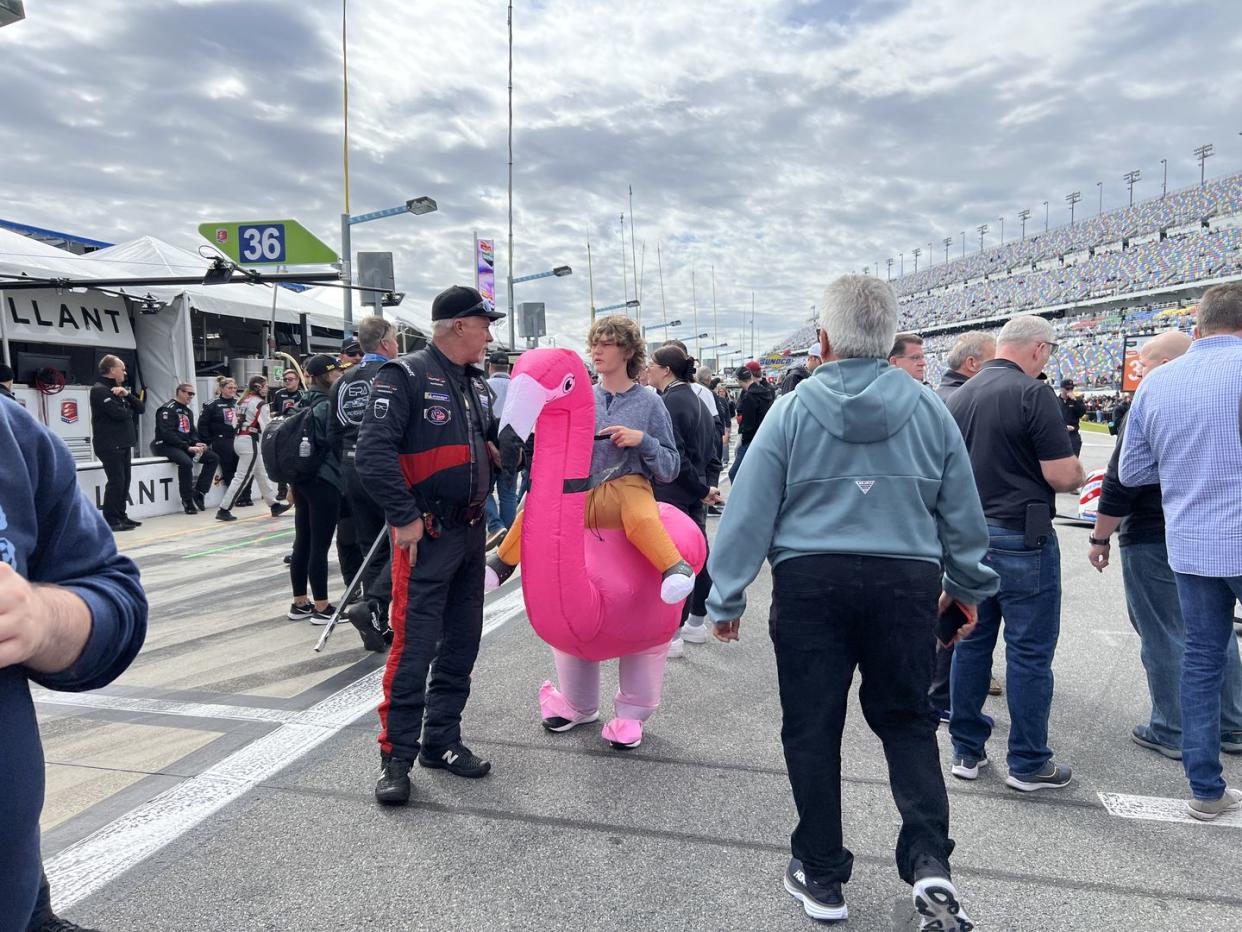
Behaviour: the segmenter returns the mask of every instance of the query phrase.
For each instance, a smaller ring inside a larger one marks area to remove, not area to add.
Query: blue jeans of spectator
[[[1221,797],[1226,787],[1220,761],[1221,727],[1221,691],[1227,646],[1233,646],[1233,606],[1236,599],[1242,599],[1242,576],[1226,577],[1204,577],[1177,572],[1175,576],[1185,627],[1185,649],[1181,679],[1182,736],[1183,766],[1195,799],[1213,800]]]
[[[723,440],[721,446],[721,461],[722,465],[729,465],[730,459],[731,435],[728,440]]]
[[[490,494],[485,498],[484,505],[484,509],[487,522],[487,531],[489,535],[497,531],[505,529],[505,526],[501,520],[498,506],[494,496]]]
[[[740,467],[749,444],[745,442],[739,444],[734,461],[728,472],[728,475],[731,483],[735,482],[736,474]]]
[[[1119,549],[1129,618],[1141,641],[1141,661],[1146,672],[1152,708],[1148,729],[1151,739],[1172,748],[1182,748],[1182,709],[1179,693],[1185,646],[1185,629],[1175,575],[1168,564],[1166,545],[1163,541],[1122,545]],[[1220,698],[1222,733],[1242,733],[1242,660],[1233,637],[1226,642]]]
[[[512,472],[501,470],[496,474],[496,495],[498,500],[500,521],[506,528],[511,527],[515,519],[517,504],[517,472]]]
[[[954,845],[948,834],[949,809],[936,740],[937,721],[926,700],[931,672],[940,570],[931,562],[844,554],[821,554],[787,558],[774,567],[769,629],[775,652],[782,716],[781,739],[799,821],[791,837],[791,850],[812,878],[822,883],[849,881],[854,858],[843,843],[841,801],[841,742],[855,670],[861,670],[860,703],[865,721],[883,744],[891,793],[902,818],[895,854],[899,875],[911,884],[919,855],[930,856],[947,870]]]
[[[1042,771],[1053,756],[1046,739],[1053,692],[1052,662],[1059,634],[1061,599],[1060,548],[1054,531],[1039,549],[1027,548],[1022,532],[990,525],[986,562],[1000,577],[1000,590],[978,606],[978,623],[972,635],[955,646],[950,681],[951,710],[950,731],[956,757],[981,760],[991,729],[982,713],[991,678],[994,647],[1003,628],[1006,650],[1006,696],[1011,722],[1007,762],[1010,773],[1024,776]]]

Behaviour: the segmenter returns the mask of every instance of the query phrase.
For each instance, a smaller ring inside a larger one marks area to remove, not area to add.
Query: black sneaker
[[[375,789],[375,799],[383,805],[404,805],[408,803],[411,793],[411,782],[408,776],[413,762],[389,757],[385,754],[382,759],[381,770]]]
[[[308,616],[311,624],[315,626],[324,626],[328,624],[337,610],[332,604],[328,604],[324,609],[313,609],[312,613]]]
[[[196,492],[193,495],[193,503],[198,511],[206,511],[207,507],[205,501],[205,494]]]
[[[252,499],[248,497],[244,497],[234,503],[234,507],[250,507],[254,505],[254,503]]]
[[[503,527],[495,531],[489,533],[486,539],[485,546],[485,550],[488,551],[497,548],[507,535],[508,529]]]
[[[271,517],[278,517],[291,509],[293,505],[289,504],[276,503],[270,506]]]
[[[486,557],[484,592],[490,592],[504,584],[515,571],[516,566],[504,562],[495,552]]]
[[[383,635],[387,626],[386,622],[381,616],[377,605],[369,601],[355,603],[345,610],[345,616],[358,632],[366,649],[375,652],[382,652],[387,649],[388,644]]]
[[[216,513],[215,518],[217,520],[228,522],[239,520],[228,510],[223,508],[219,508]]]
[[[308,602],[304,604],[292,603],[286,616],[291,620],[302,620],[310,618],[314,613],[314,609],[312,604]]]
[[[803,904],[804,910],[809,917],[822,921],[839,921],[848,918],[848,910],[840,883],[821,884],[807,875],[800,860],[792,857],[784,876],[784,886],[788,893]]]
[[[142,522],[132,519],[127,516],[125,516],[122,520],[132,528],[136,528],[142,526]]]
[[[190,515],[194,515],[198,513],[198,510],[195,506],[192,500],[186,500],[182,501],[184,513]]]
[[[58,916],[52,915],[39,925],[35,926],[30,926],[27,932],[102,932],[97,929],[84,927]]]
[[[971,932],[975,927],[959,901],[956,889],[947,876],[928,876],[916,881],[913,887],[912,896],[914,907],[921,920],[919,928],[922,932]]]
[[[1005,782],[1009,787],[1025,792],[1029,792],[1046,789],[1056,789],[1063,788],[1070,783],[1072,774],[1070,767],[1056,764],[1050,761],[1041,772],[1030,774],[1016,774],[1011,771]]]
[[[434,769],[445,769],[457,776],[469,778],[480,778],[488,774],[491,768],[490,762],[481,759],[460,742],[442,750],[432,750],[424,747],[419,754],[418,761],[421,766]]]
[[[122,521],[108,523],[109,528],[114,532],[120,532],[132,530],[134,529],[132,525]]]

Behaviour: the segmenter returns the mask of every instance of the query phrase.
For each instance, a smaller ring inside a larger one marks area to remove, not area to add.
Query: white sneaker
[[[684,645],[683,638],[679,635],[669,643],[667,656],[670,658],[680,658],[684,656]]]
[[[989,762],[985,756],[977,760],[965,758],[955,758],[951,771],[954,776],[966,780],[973,780],[977,779],[980,768],[988,766]]]
[[[966,932],[975,928],[958,898],[959,894],[950,880],[945,877],[927,877],[916,882],[912,891],[913,905],[921,919],[919,928],[925,932]]]
[[[1201,821],[1209,821],[1213,820],[1223,813],[1242,807],[1242,790],[1227,787],[1221,797],[1215,800],[1205,800],[1193,799],[1187,803],[1188,814]]]
[[[702,624],[694,625],[688,623],[681,628],[681,638],[685,643],[700,644],[706,643],[707,637],[706,626]]]

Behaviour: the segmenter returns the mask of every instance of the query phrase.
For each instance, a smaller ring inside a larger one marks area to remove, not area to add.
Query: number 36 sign
[[[233,261],[243,266],[273,264],[298,265],[330,264],[338,260],[337,254],[294,219],[282,219],[267,221],[244,221],[200,224],[198,228],[199,233]]]

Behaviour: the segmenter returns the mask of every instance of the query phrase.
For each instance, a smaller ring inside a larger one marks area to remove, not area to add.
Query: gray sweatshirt
[[[675,479],[679,473],[680,463],[670,417],[663,402],[657,393],[637,384],[621,394],[611,394],[598,384],[594,388],[597,432],[606,427],[621,426],[644,431],[644,439],[637,447],[619,448],[609,439],[595,441],[592,453],[591,475],[594,481],[607,481],[631,474],[644,476],[654,483],[667,483]]]

